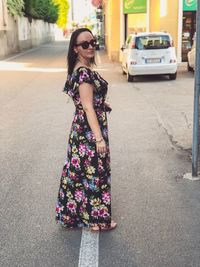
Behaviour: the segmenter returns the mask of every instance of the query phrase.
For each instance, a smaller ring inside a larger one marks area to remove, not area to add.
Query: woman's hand
[[[97,153],[102,154],[102,153],[106,153],[107,151],[107,147],[104,139],[102,137],[102,139],[98,141],[97,139],[96,144]]]

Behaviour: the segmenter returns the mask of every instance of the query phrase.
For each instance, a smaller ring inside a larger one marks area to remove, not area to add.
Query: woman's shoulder
[[[78,74],[82,72],[92,73],[94,71],[92,69],[86,66],[82,65],[80,66],[78,66],[74,68],[73,72],[74,74]]]
[[[70,79],[71,83],[75,84],[75,86],[77,86],[85,82],[86,83],[90,83],[91,85],[94,81],[94,78],[93,71],[89,68],[86,66],[79,66],[75,67],[71,76],[70,75]]]

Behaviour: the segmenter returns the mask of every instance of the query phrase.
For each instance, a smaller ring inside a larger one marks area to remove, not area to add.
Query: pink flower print
[[[103,113],[100,109],[99,111],[97,111],[98,116],[101,117]]]
[[[70,221],[70,217],[66,215],[63,215],[63,221],[66,222]]]
[[[98,213],[99,215],[98,210],[99,209],[94,209],[93,211],[92,209],[91,215],[92,217],[97,218],[98,218]]]
[[[98,214],[100,217],[104,217],[105,213],[105,209],[103,208],[101,208],[98,213]]]
[[[71,201],[67,203],[67,207],[73,214],[76,210],[77,205],[76,205],[75,201],[71,200],[73,201]]]
[[[80,214],[81,213],[85,212],[85,210],[83,206],[81,206],[79,210]]]
[[[89,185],[87,181],[86,181],[84,181],[83,183],[84,185],[84,187],[87,191],[89,187]]]
[[[102,165],[98,165],[98,169],[99,173],[102,173],[104,169]]]
[[[79,168],[80,164],[79,166],[80,159],[77,157],[72,157],[72,158],[71,162],[74,167],[75,165],[75,168]]]
[[[79,152],[82,157],[85,155],[86,151],[86,146],[82,144],[79,146]]]
[[[102,195],[102,199],[105,204],[110,204],[110,199],[111,201],[110,197],[110,193],[108,192],[104,192]]]
[[[61,209],[59,205],[57,205],[56,208],[56,213],[60,213]]]
[[[106,163],[109,167],[110,163],[110,158],[108,157],[106,161]],[[108,152],[109,152],[109,151],[108,150]]]
[[[88,157],[94,157],[94,151],[88,149],[87,152]]]
[[[90,166],[90,161],[89,160],[85,160],[84,165],[86,168]]]
[[[76,180],[76,174],[74,172],[70,172],[70,177],[72,180]]]
[[[87,80],[89,77],[88,73],[84,71],[84,72],[81,73],[79,79],[80,84],[81,83],[85,81],[83,80]]]
[[[66,170],[67,169],[69,169],[70,165],[69,161],[67,160],[65,163]]]
[[[87,204],[88,202],[88,198],[87,197],[83,197],[83,204]]]
[[[75,192],[75,198],[77,202],[80,202],[82,200],[83,196],[83,192],[81,190],[77,189]]]
[[[94,183],[96,186],[99,186],[100,182],[100,179],[99,178],[95,178]]]
[[[108,211],[106,207],[103,207],[99,209],[99,214],[98,212],[99,217],[107,218],[109,216]]]
[[[64,199],[65,194],[63,193],[65,192],[61,191],[59,193],[61,199]]]
[[[66,177],[66,174],[67,170],[65,169],[63,169],[62,174],[61,176],[64,177]]]
[[[78,119],[82,121],[84,120],[84,112],[81,110],[79,110],[78,113]],[[79,102],[76,104],[80,104],[81,103],[80,99]]]

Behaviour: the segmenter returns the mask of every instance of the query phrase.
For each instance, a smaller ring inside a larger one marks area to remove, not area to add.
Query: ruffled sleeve
[[[106,93],[108,83],[95,71],[93,71],[86,67],[79,67],[79,68],[75,70],[72,74],[67,77],[67,80],[65,84],[64,89],[63,91],[67,93],[69,96],[74,97],[77,93],[78,95],[78,89],[81,84],[85,83],[92,84],[95,90],[100,90],[104,93]]]
[[[86,83],[93,84],[94,82],[92,75],[92,71],[88,68],[84,67],[81,67],[76,70],[77,72],[77,78],[76,80],[79,85],[83,84],[81,83]]]

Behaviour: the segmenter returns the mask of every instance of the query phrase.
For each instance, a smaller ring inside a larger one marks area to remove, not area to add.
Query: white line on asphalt
[[[79,254],[79,263],[78,267],[98,267],[99,249],[99,233],[93,233],[89,230],[83,229],[82,232],[81,242]]]
[[[21,56],[25,55],[26,54],[36,50],[40,48],[40,47],[41,46],[37,47],[27,50],[23,52],[21,52],[14,56],[0,60],[0,62],[3,61],[9,61]]]

